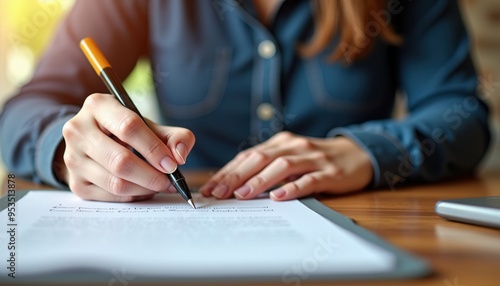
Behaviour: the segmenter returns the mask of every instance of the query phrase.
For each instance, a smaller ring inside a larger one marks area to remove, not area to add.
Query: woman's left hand
[[[265,142],[255,146],[240,153],[209,180],[199,191],[205,196],[213,196],[221,199],[225,199],[234,196],[239,199],[252,199],[267,190],[281,184],[277,189],[271,191],[270,197],[275,200],[289,200],[321,192],[336,194],[351,192],[363,189],[370,183],[373,177],[373,168],[368,154],[356,144],[346,137],[322,138],[313,138],[296,135],[289,132],[280,132]]]

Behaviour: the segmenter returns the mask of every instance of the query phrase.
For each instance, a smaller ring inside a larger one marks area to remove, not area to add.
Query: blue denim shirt
[[[375,43],[373,51],[366,58],[350,62],[350,54],[358,47],[346,47],[343,61],[331,62],[325,59],[331,49],[311,58],[304,58],[298,55],[296,47],[311,38],[314,28],[310,1],[284,0],[267,27],[262,24],[251,1],[243,0],[170,0],[132,0],[114,1],[86,0],[77,2],[58,30],[54,39],[39,63],[34,76],[5,107],[1,116],[1,147],[4,161],[10,170],[22,176],[59,186],[51,167],[55,149],[62,139],[61,130],[64,123],[76,113],[89,93],[108,92],[77,46],[81,38],[92,36],[122,79],[129,75],[139,57],[148,57],[151,61],[158,102],[164,123],[189,128],[196,134],[197,142],[184,168],[221,167],[240,151],[263,141],[283,130],[313,137],[348,136],[369,153],[374,167],[374,186],[390,186],[409,181],[431,181],[472,171],[484,154],[489,142],[488,110],[476,94],[476,76],[470,56],[469,42],[455,0],[388,1],[387,10],[371,12],[375,19],[361,29]],[[380,26],[390,23],[404,40],[400,46],[392,46],[377,38]],[[409,115],[402,119],[391,119],[397,90],[405,95]],[[332,42],[331,47],[339,45],[337,36]]]

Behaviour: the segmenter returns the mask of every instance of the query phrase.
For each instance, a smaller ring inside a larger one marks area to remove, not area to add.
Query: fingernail
[[[182,160],[182,164],[185,164],[186,160],[185,159],[187,155],[187,147],[184,143],[180,142],[182,143],[177,144],[176,149],[176,151],[181,158]]]
[[[225,197],[229,189],[228,186],[224,185],[219,185],[212,191],[212,195],[218,198],[221,198]]]
[[[274,190],[270,193],[274,198],[279,199],[283,198],[285,196],[286,192],[284,189],[280,188],[279,188],[275,190]]]
[[[247,185],[245,185],[239,188],[234,192],[235,196],[239,199],[243,199],[244,198],[250,193],[251,189],[251,187]]]
[[[173,159],[168,156],[166,156],[161,160],[160,164],[165,171],[169,174],[174,172],[177,168],[177,164],[173,161]]]

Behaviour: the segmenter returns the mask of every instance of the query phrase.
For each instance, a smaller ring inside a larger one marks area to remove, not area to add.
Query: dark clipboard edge
[[[432,273],[426,262],[395,247],[373,233],[357,225],[349,218],[329,208],[314,198],[309,197],[298,200],[304,205],[328,220],[383,249],[384,249],[396,256],[396,264],[394,269],[389,272],[358,274],[334,275],[316,275],[307,279],[303,282],[312,281],[350,281],[385,280],[404,279],[422,277]],[[6,280],[6,277],[0,277],[3,286],[8,281],[16,285],[27,283],[26,285],[36,285],[48,283],[64,283],[68,285],[74,282],[79,285],[108,285],[110,279],[109,274],[95,273],[91,271],[87,273],[85,271],[82,273],[54,273],[55,277],[50,274],[46,276],[28,277],[24,279]],[[219,282],[224,284],[228,283],[247,282],[275,282],[279,281],[284,284],[282,277],[249,277],[227,278],[210,278],[206,279],[200,278],[189,279],[183,278],[164,278],[163,282],[161,277],[148,277],[144,279],[128,281],[129,285],[143,285],[151,283],[155,285],[160,282],[175,283],[188,283]],[[0,211],[4,210],[7,206],[8,198],[7,194],[0,198]],[[29,191],[16,191],[16,203],[24,197]],[[45,190],[48,191],[68,191],[66,190]]]
[[[352,233],[395,255],[396,259],[396,268],[391,272],[363,274],[357,274],[355,278],[364,279],[392,279],[413,278],[422,277],[431,274],[431,270],[428,266],[428,264],[421,259],[411,255],[390,244],[378,236],[364,228],[357,225],[349,218],[335,211],[313,198],[305,198],[300,200],[303,204],[320,215]],[[349,278],[348,274],[347,276],[339,278]]]

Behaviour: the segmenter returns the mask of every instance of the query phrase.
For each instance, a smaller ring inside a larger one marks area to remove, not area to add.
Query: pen
[[[92,38],[87,37],[80,41],[80,47],[97,74],[99,75],[112,94],[119,100],[122,105],[133,111],[140,116],[143,121],[147,124],[137,108],[128,95],[115,72],[113,70],[110,65]],[[167,175],[170,181],[185,200],[194,208],[196,208],[189,189],[184,177],[178,169],[172,173]],[[144,160],[145,160],[143,156],[134,150],[134,153]]]

